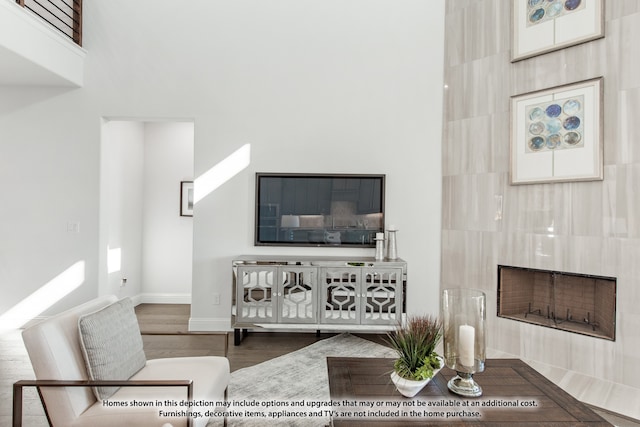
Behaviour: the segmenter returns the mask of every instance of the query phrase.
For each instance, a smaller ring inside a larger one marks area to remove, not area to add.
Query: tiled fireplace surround
[[[640,59],[636,44],[640,37],[640,2],[625,0],[605,1],[605,38],[512,63],[510,59],[510,2],[495,0],[447,0],[445,30],[445,84],[442,150],[442,253],[441,288],[465,287],[482,289],[487,295],[487,341],[489,357],[519,357],[580,400],[640,420],[640,243],[640,91]],[[509,185],[509,101],[511,96],[601,76],[604,78],[604,181]],[[505,265],[617,278],[617,297],[615,341],[497,317],[497,265]]]

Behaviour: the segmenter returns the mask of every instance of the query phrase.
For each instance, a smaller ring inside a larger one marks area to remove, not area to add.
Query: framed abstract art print
[[[514,96],[511,97],[511,184],[520,184],[548,182],[603,180],[603,115],[602,103],[603,77],[593,79]]]
[[[512,62],[604,37],[604,23],[603,0],[512,0],[512,41],[511,58]]]

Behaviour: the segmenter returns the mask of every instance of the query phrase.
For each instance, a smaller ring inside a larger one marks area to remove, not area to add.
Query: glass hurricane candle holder
[[[486,297],[484,293],[478,290],[470,289],[444,289],[442,295],[441,306],[442,310],[444,355],[446,366],[456,371],[457,375],[448,382],[448,388],[453,392],[462,396],[471,397],[477,397],[482,395],[482,388],[473,380],[473,373],[484,372],[485,356],[486,302]]]

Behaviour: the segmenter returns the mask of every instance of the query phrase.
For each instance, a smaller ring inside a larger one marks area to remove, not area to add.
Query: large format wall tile
[[[512,354],[525,360],[581,400],[640,419],[640,327],[640,227],[640,52],[637,45],[640,38],[640,3],[636,0],[605,1],[605,38],[516,62],[510,63],[510,2],[495,0],[450,0],[446,2],[445,83],[442,152],[442,258],[441,287],[467,287],[480,289],[487,293],[488,344],[494,354]],[[515,95],[603,76],[604,181],[510,185],[510,98]],[[616,341],[611,341],[533,325],[497,317],[497,268],[498,264],[617,277]]]

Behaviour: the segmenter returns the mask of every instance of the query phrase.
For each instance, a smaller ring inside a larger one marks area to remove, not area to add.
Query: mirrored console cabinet
[[[241,256],[233,261],[233,300],[231,324],[234,329],[234,344],[238,346],[249,329],[317,330],[350,331],[390,331],[402,320],[406,310],[405,303],[407,264],[404,260],[380,261],[365,257],[301,257],[279,256]]]

